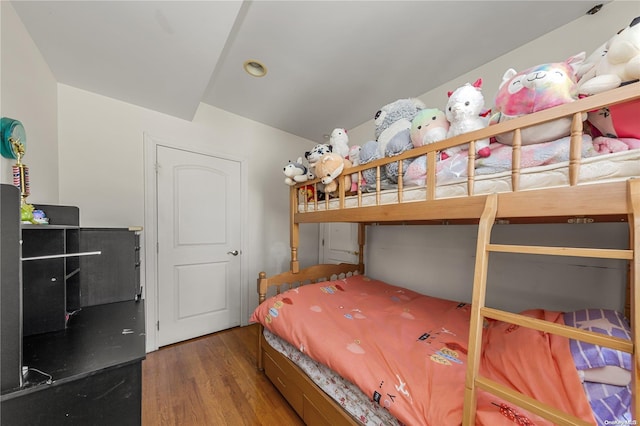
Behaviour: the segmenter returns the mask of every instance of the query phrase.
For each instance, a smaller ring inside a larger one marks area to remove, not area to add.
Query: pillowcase
[[[631,379],[631,354],[593,344],[571,339],[570,348],[577,369],[583,372],[579,375],[586,381],[624,386],[628,385]],[[630,328],[625,316],[615,310],[599,309],[585,309],[572,312],[564,313],[565,324],[585,330],[604,334],[625,339],[631,340]]]
[[[615,366],[608,366],[604,367],[600,367],[584,370],[577,370],[582,383],[587,382],[607,384],[618,386],[628,386],[631,380],[631,372],[622,368]]]

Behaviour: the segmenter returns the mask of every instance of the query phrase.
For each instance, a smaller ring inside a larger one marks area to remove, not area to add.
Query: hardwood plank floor
[[[258,326],[251,325],[246,327],[238,327],[184,342],[164,347],[157,351],[148,354],[142,365],[143,374],[142,395],[142,426],[171,425],[181,426],[270,425],[303,426],[301,420],[263,373],[256,368]]]

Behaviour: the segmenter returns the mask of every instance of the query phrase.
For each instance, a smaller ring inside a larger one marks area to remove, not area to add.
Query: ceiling
[[[325,1],[55,1],[12,1],[13,5],[58,82],[191,121],[202,102],[319,143],[335,127],[352,128],[371,119],[379,107],[400,98],[419,96],[552,30],[578,18],[600,1]],[[255,78],[242,71],[245,60],[260,60],[268,70],[265,77]]]

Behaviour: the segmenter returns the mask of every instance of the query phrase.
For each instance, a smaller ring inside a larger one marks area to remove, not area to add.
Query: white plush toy
[[[488,123],[487,119],[481,115],[484,105],[484,98],[481,91],[482,80],[478,79],[473,85],[467,83],[454,91],[449,93],[449,98],[445,111],[446,117],[450,124],[447,134],[447,138],[470,132],[476,130],[487,127]],[[491,152],[489,146],[490,143],[489,138],[475,141],[475,146],[476,154],[480,157],[489,157]],[[441,156],[443,160],[452,156],[465,147],[463,145],[450,148],[444,151]]]
[[[640,79],[640,16],[632,20],[629,26],[616,34],[604,45],[598,48],[587,60],[587,69],[583,67],[578,84],[578,93],[585,95],[591,95],[618,87],[623,83]]]
[[[304,166],[303,161],[300,156],[295,162],[290,162],[283,168],[283,172],[286,176],[285,183],[290,186],[293,186],[299,183],[307,181],[309,177],[308,170],[306,166]]]
[[[332,147],[328,144],[317,144],[309,151],[305,151],[305,158],[309,165],[309,171],[314,175],[316,175],[315,170],[315,165],[320,159],[324,155],[332,152]]]
[[[346,129],[340,128],[335,128],[330,135],[329,144],[332,148],[332,152],[336,153],[340,155],[344,158],[347,158],[349,155],[349,148],[348,144],[349,140]]]
[[[361,145],[354,145],[349,148],[349,154],[347,158],[349,159],[354,167],[360,164],[360,157]],[[356,193],[358,186],[358,173],[352,173],[351,178],[352,183],[351,186],[351,191]]]

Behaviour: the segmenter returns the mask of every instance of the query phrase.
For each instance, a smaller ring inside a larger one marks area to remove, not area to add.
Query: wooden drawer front
[[[360,424],[350,414],[324,393],[319,394],[313,394],[305,395],[303,403],[304,414],[303,418],[307,426],[319,426],[323,425],[330,426],[356,426]]]
[[[303,417],[303,400],[302,391],[291,380],[285,373],[283,369],[275,363],[268,353],[264,353],[264,362],[265,372],[268,377],[287,400],[299,416]]]
[[[321,410],[316,407],[305,395],[303,401],[303,407],[304,413],[303,418],[307,426],[331,426],[332,423],[323,415]],[[340,422],[336,423],[340,425]]]

